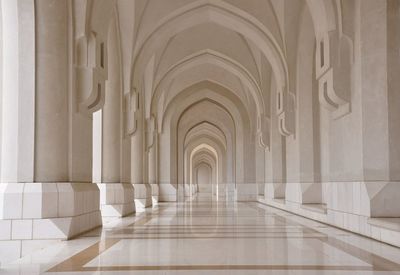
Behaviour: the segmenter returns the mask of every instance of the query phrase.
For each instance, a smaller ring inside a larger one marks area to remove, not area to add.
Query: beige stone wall
[[[248,1],[225,0],[220,1],[176,0],[133,1],[127,0],[66,1],[62,0],[2,0],[1,4],[0,183],[0,239],[14,246],[22,256],[25,240],[69,238],[101,224],[101,217],[124,216],[161,202],[188,200],[206,187],[197,181],[207,166],[213,199],[261,202],[397,245],[400,189],[399,119],[400,115],[399,70],[400,25],[399,2],[395,0],[316,1],[312,0]]]

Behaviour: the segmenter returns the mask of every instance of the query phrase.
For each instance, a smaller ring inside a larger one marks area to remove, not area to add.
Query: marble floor
[[[400,249],[279,210],[254,202],[234,202],[203,200],[196,199],[183,203],[162,203],[151,210],[121,219],[108,220],[103,227],[71,241],[58,242],[12,263],[1,267],[0,274],[180,274],[400,274]]]

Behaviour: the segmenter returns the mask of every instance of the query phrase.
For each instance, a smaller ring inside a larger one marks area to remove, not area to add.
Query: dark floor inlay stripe
[[[83,267],[78,270],[81,271],[138,271],[171,270],[305,270],[338,271],[382,271],[369,266],[347,266],[325,265],[162,265],[158,266],[110,266],[88,267]]]

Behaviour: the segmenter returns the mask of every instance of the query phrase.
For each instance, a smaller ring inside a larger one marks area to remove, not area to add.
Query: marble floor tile
[[[200,201],[196,199],[182,203],[161,203],[152,209],[125,218],[108,220],[101,229],[94,230],[76,239],[57,243],[1,267],[0,274],[173,274],[400,274],[400,249],[285,212],[277,209],[253,202]]]

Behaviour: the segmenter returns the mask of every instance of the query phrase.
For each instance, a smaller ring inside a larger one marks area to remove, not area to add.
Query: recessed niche
[[[104,68],[105,66],[105,49],[104,42],[100,44],[100,64],[101,68]]]
[[[323,68],[325,64],[324,53],[324,42],[322,39],[320,42],[320,67]]]

